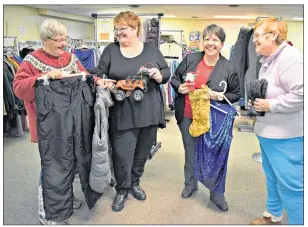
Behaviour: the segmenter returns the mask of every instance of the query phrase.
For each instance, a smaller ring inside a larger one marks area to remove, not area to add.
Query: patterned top
[[[62,56],[58,58],[58,64],[54,64],[50,59],[46,59],[44,56],[52,57],[52,59],[56,59],[56,57],[51,56],[43,51],[42,49],[39,50],[31,53],[27,55],[24,59],[25,62],[28,62],[33,65],[34,68],[41,72],[48,72],[55,69],[60,69],[69,73],[79,73],[81,72],[79,68],[78,67],[78,60],[76,56],[67,52]]]

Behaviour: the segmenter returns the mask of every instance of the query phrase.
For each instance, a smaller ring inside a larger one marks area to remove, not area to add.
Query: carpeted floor
[[[152,160],[148,161],[141,183],[142,188],[147,192],[147,201],[137,201],[130,195],[123,210],[116,213],[111,210],[112,201],[115,195],[115,189],[109,187],[93,209],[89,210],[84,203],[80,210],[77,210],[69,220],[69,224],[223,224],[248,224],[253,219],[262,215],[266,204],[266,196],[265,179],[261,164],[251,158],[252,154],[259,151],[257,140],[253,133],[239,132],[234,128],[234,136],[230,152],[225,195],[229,205],[229,212],[220,212],[209,200],[209,191],[199,183],[199,189],[191,198],[185,200],[181,198],[181,193],[184,186],[184,152],[180,133],[173,117],[168,123],[167,128],[159,131],[158,140],[162,142],[162,146]],[[40,161],[37,144],[30,143],[29,132],[21,138],[4,138],[4,224],[38,224],[37,206],[38,180],[40,169]],[[84,197],[80,187],[79,179],[76,177],[74,190],[76,196],[84,201]]]

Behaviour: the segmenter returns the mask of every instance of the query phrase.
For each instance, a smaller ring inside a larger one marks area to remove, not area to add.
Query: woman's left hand
[[[210,99],[212,100],[219,101],[223,100],[223,93],[221,92],[209,91],[208,94]]]
[[[150,69],[149,70],[149,74],[151,78],[157,81],[157,83],[161,83],[162,81],[162,76],[160,72],[157,68],[152,68]]]
[[[116,82],[115,80],[107,79],[99,79],[96,81],[96,85],[99,86],[101,86],[105,88],[107,87],[109,88],[112,87],[108,85],[111,83],[114,85],[115,81]]]
[[[254,102],[254,107],[257,112],[270,112],[270,104],[268,99],[261,99],[257,98]]]

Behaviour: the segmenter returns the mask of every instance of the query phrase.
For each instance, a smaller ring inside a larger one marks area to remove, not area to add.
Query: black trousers
[[[95,94],[90,88],[87,82],[81,80],[81,77],[73,77],[60,80],[49,81],[50,85],[43,85],[41,80],[36,82],[36,102],[39,152],[40,152],[42,171],[42,184],[44,207],[47,220],[51,220],[60,221],[68,219],[73,213],[73,182],[76,165],[78,169],[81,185],[89,208],[92,208],[101,195],[90,188],[89,181],[89,174],[91,169],[92,149],[92,141],[94,126],[94,113],[93,109],[95,100]]]
[[[151,126],[142,128],[136,128],[120,131],[115,130],[114,127],[111,127],[110,132],[110,137],[113,153],[113,158],[114,172],[117,183],[116,188],[118,194],[126,194],[131,187],[139,185],[141,177],[144,171],[145,164],[154,142],[156,138],[157,131],[158,125]]]
[[[196,178],[194,176],[194,150],[196,143],[196,138],[191,136],[189,132],[189,128],[193,120],[188,118],[184,117],[180,123],[179,126],[182,136],[183,143],[185,152],[185,161],[184,170],[185,184],[185,188],[187,188],[191,190],[197,189],[198,187],[198,182]]]

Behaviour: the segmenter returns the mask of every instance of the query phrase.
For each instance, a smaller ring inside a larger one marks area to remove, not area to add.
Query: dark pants
[[[117,182],[116,189],[118,194],[127,194],[129,188],[139,185],[140,179],[144,171],[145,164],[154,142],[156,138],[157,128],[159,128],[155,125],[151,126],[142,128],[136,128],[120,131],[114,130],[110,130],[110,138],[112,146],[114,171],[115,177]]]
[[[91,169],[92,149],[92,141],[94,126],[94,113],[93,108],[95,100],[94,95],[88,84],[79,77],[73,77],[60,80],[50,81],[50,85],[43,85],[41,81],[36,84],[36,98],[37,116],[38,140],[42,169],[42,185],[44,208],[47,220],[61,221],[69,218],[73,212],[73,181],[75,173],[75,166],[78,167],[81,185],[89,208],[92,208],[101,195],[90,188],[89,181],[89,174]]]
[[[194,151],[196,143],[196,138],[191,136],[189,132],[189,127],[192,123],[192,119],[191,119],[184,117],[179,125],[180,130],[182,135],[183,145],[184,143],[185,155],[184,175],[185,179],[185,188],[192,190],[197,189],[198,187],[198,182],[194,176]]]

